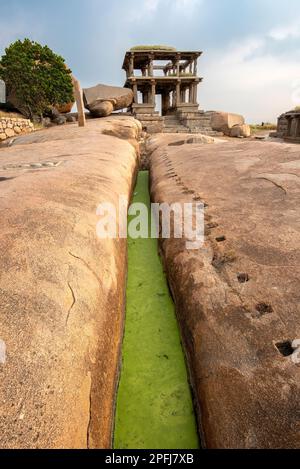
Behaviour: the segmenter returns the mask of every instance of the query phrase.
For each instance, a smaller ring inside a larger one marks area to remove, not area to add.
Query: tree
[[[43,46],[26,38],[23,42],[19,40],[9,46],[6,50],[0,61],[0,78],[5,82],[8,92],[9,99],[26,117],[31,118],[37,115],[41,117],[54,106],[58,105],[62,105],[73,101],[73,89],[71,71],[66,66],[64,59],[60,56],[56,54],[47,46]]]

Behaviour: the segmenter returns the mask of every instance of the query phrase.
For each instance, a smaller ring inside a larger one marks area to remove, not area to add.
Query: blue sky
[[[17,39],[27,37],[48,45],[63,56],[84,87],[100,83],[124,85],[124,75],[121,69],[122,60],[126,50],[135,44],[168,44],[184,50],[203,50],[204,54],[199,63],[198,70],[204,81],[199,90],[200,107],[206,110],[220,110],[243,113],[249,122],[274,121],[280,113],[300,104],[300,17],[299,0],[97,0],[0,0],[0,55],[8,44]]]

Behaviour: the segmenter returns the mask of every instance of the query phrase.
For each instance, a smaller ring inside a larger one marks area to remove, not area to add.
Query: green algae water
[[[187,374],[173,302],[170,295],[157,248],[157,239],[134,239],[128,238],[128,276],[125,333],[123,347],[121,378],[118,392],[115,424],[114,449],[198,449],[199,445],[190,389]],[[149,176],[147,170],[139,173],[133,201],[146,204],[150,213],[150,202],[148,186]]]

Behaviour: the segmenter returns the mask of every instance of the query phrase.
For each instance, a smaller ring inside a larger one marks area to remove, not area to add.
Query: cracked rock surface
[[[299,280],[300,276],[300,214],[299,207],[300,185],[300,146],[280,143],[244,141],[213,144],[196,144],[170,145],[170,136],[164,143],[164,137],[160,136],[148,144],[151,154],[151,193],[153,202],[190,202],[200,200],[205,201],[205,245],[199,250],[187,250],[185,240],[177,239],[162,240],[160,246],[169,282],[174,298],[188,360],[202,437],[203,445],[210,448],[297,448],[300,444],[300,368],[291,358],[293,341],[300,338]]]
[[[123,327],[126,268],[126,240],[99,240],[96,235],[97,207],[102,201],[118,205],[119,193],[130,197],[137,167],[137,139],[141,130],[138,122],[131,118],[116,118],[89,121],[84,130],[72,125],[56,128],[17,138],[10,147],[0,147],[0,205],[1,219],[0,242],[0,300],[1,304],[0,325],[0,340],[7,355],[0,362],[0,448],[110,448],[115,395]]]

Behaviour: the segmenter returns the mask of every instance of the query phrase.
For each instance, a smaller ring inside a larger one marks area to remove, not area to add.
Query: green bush
[[[31,118],[37,115],[41,117],[50,109],[56,105],[62,105],[73,101],[73,89],[71,72],[66,66],[64,59],[60,56],[55,54],[49,47],[41,45],[26,38],[23,42],[19,40],[9,46],[6,50],[0,61],[0,77],[6,84],[8,93],[12,98],[13,103],[26,117]]]

